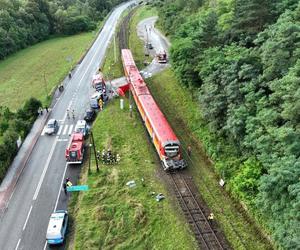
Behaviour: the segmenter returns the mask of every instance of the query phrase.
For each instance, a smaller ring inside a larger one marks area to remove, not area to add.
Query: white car
[[[101,96],[101,93],[97,92],[93,94],[90,98],[90,104],[91,108],[96,109],[100,108],[99,107],[99,106],[98,102]]]
[[[75,132],[79,132],[83,134],[83,136],[86,136],[88,133],[88,129],[89,131],[87,123],[85,120],[78,120],[75,127]]]
[[[45,133],[50,135],[55,133],[57,132],[59,127],[58,122],[56,119],[50,119],[47,124],[46,126]]]

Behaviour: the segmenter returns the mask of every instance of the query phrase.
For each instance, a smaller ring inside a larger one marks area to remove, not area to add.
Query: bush
[[[30,130],[32,125],[36,118],[38,114],[38,110],[42,105],[40,101],[34,98],[31,98],[27,101],[26,101],[23,108],[19,109],[15,115],[11,112],[5,107],[0,107],[0,135],[3,134],[2,143],[0,146],[0,182],[5,175],[7,170],[16,154],[18,150],[16,142],[20,134],[24,139]]]
[[[15,155],[16,155],[17,151],[17,144],[16,142],[18,138],[19,137],[17,133],[11,129],[9,129],[4,133],[3,138],[3,145],[4,145],[7,157],[8,160],[12,160]]]
[[[9,122],[6,120],[0,120],[0,135],[3,135],[6,130],[7,130],[9,126]]]
[[[252,205],[254,205],[255,199],[258,193],[259,181],[260,178],[262,174],[262,164],[257,161],[257,160],[253,158],[250,158],[244,162],[240,169],[238,173],[233,179],[231,182],[232,188],[235,194],[239,196],[243,201],[247,202],[247,201]]]
[[[40,101],[35,98],[30,98],[29,100],[25,102],[25,106],[24,104],[23,110],[29,119],[30,118],[36,118],[38,114],[38,111],[39,107],[42,107],[42,105],[41,101]]]

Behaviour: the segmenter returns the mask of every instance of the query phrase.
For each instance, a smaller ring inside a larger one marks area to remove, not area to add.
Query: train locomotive
[[[181,146],[179,141],[168,122],[153,98],[137,67],[136,66],[131,51],[128,49],[122,49],[122,60],[125,73],[128,82],[134,99],[143,121],[151,138],[157,152],[160,158],[164,170],[184,169],[187,165],[185,161],[182,157]]]

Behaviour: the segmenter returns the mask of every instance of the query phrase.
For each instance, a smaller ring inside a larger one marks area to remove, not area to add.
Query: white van
[[[46,239],[49,245],[63,244],[67,230],[68,219],[68,215],[67,211],[63,210],[57,210],[57,211],[51,214],[47,230]]]
[[[87,125],[87,122],[84,120],[78,120],[75,126],[75,132],[78,133],[82,133],[84,137],[88,135],[88,131],[89,129]]]

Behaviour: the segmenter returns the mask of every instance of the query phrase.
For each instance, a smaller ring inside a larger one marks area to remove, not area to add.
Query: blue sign
[[[69,192],[80,191],[87,191],[89,189],[88,185],[81,185],[79,186],[73,186],[67,187],[67,191]]]

